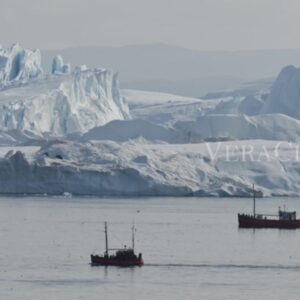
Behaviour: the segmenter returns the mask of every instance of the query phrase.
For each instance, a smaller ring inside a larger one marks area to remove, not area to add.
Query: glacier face
[[[41,56],[39,50],[33,51],[23,49],[16,43],[9,49],[0,48],[0,130],[12,130],[16,129],[20,131],[28,130],[41,135],[48,133],[52,135],[63,135],[75,132],[85,132],[94,127],[103,125],[110,121],[117,119],[126,119],[130,117],[128,108],[119,92],[118,75],[109,70],[101,69],[90,70],[85,67],[78,67],[71,73],[70,65],[64,64],[60,56],[54,57],[51,75],[44,74],[41,65]]]
[[[16,81],[26,82],[30,79],[37,78],[43,75],[43,70],[41,66],[41,54],[39,50],[31,50],[23,49],[19,44],[15,44],[10,48],[6,49],[0,47],[0,87],[8,85]]]
[[[246,196],[252,195],[252,183],[255,183],[257,189],[261,195],[293,196],[300,195],[300,161],[295,161],[294,157],[297,144],[282,143],[278,150],[278,142],[270,141],[253,141],[249,140],[221,143],[175,145],[138,143],[132,141],[124,143],[116,143],[111,141],[91,142],[84,142],[54,141],[46,143],[41,147],[29,147],[15,148],[4,155],[0,154],[0,189],[1,193],[40,194],[63,194],[67,192],[75,195],[128,196]],[[244,147],[250,148],[255,144],[252,155],[254,162],[249,156],[249,152],[245,157]],[[266,158],[264,148],[269,154]],[[265,159],[256,159],[263,156]]]
[[[129,113],[128,109],[119,93],[117,75],[110,71],[97,69],[93,70],[78,71],[70,75],[55,76],[30,83],[25,86],[7,89],[0,91],[0,128],[7,129],[29,130],[40,134],[47,133],[55,135],[63,135],[79,131],[84,132],[96,126],[101,126],[112,120],[129,118]]]

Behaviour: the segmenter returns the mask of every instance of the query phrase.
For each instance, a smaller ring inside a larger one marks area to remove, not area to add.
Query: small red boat
[[[103,256],[99,255],[91,255],[91,265],[114,266],[126,267],[135,266],[142,266],[144,263],[142,256],[140,252],[137,256],[134,251],[134,232],[135,230],[133,225],[132,228],[132,248],[128,248],[125,246],[121,249],[109,249],[108,246],[107,222],[105,222],[105,251]],[[109,252],[111,251],[115,251],[115,254],[110,254]]]
[[[281,210],[279,206],[278,215],[264,214],[256,214],[256,202],[254,186],[253,187],[253,214],[238,214],[238,220],[240,228],[268,228],[289,229],[293,229],[300,228],[300,219],[296,219],[296,211],[289,212],[285,210]]]
[[[276,214],[277,219],[271,219],[270,216],[273,217],[276,215],[267,215],[257,214],[254,216],[255,215],[238,214],[239,226],[241,228],[270,228],[289,229],[293,229],[300,228],[300,220],[296,218],[296,212],[288,212],[279,210],[279,212],[278,217]]]

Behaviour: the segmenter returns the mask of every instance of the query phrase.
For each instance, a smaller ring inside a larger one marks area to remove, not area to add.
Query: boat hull
[[[293,220],[280,220],[272,219],[258,218],[248,215],[238,214],[238,220],[240,229],[241,228],[270,228],[289,229],[293,229],[300,228],[300,221],[299,219]]]
[[[97,266],[116,266],[125,267],[136,266],[140,266],[144,265],[144,262],[142,258],[130,259],[123,259],[113,258],[96,255],[91,255],[91,264]]]

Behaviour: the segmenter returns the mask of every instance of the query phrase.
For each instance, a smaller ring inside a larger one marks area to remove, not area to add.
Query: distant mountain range
[[[112,69],[120,73],[121,88],[126,88],[173,93],[181,95],[198,97],[210,92],[232,88],[236,88],[245,82],[268,77],[275,77],[284,66],[292,64],[296,66],[300,65],[300,50],[274,50],[228,51],[203,51],[193,50],[157,43],[159,44],[137,45],[116,48],[95,46],[87,47],[69,48],[60,50],[42,51],[44,64],[49,69],[53,55],[61,54],[66,62],[70,62],[73,65],[86,64],[90,67],[102,67]]]

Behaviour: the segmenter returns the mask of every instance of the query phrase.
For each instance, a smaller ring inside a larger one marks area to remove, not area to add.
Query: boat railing
[[[279,209],[278,216],[279,214],[279,219],[282,220],[296,220],[296,211],[292,211],[290,212],[283,210],[285,211],[283,211]]]
[[[252,215],[254,214],[247,214],[243,213],[238,215],[242,216],[251,217],[251,218],[264,219],[268,217],[272,217],[276,218],[277,217],[278,219],[278,214],[258,214]]]
[[[125,251],[123,250],[127,251],[134,250],[131,248],[123,247],[125,248],[109,248],[108,251]]]
[[[257,214],[257,215],[261,216],[265,217],[263,216],[270,217],[278,217],[278,214]]]

